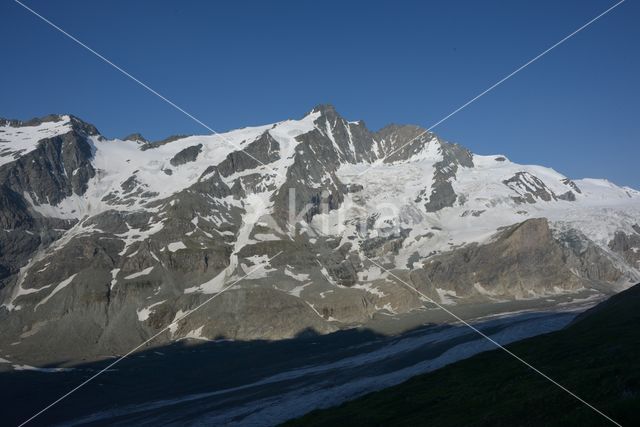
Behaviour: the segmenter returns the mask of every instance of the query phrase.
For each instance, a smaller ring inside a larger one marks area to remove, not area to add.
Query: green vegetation
[[[503,351],[496,350],[477,355],[428,374],[418,376],[400,385],[367,395],[338,407],[312,412],[285,425],[293,426],[379,425],[384,426],[402,425],[457,426],[586,426],[614,425],[606,419]],[[624,426],[640,425],[640,285],[636,285],[581,315],[564,330],[528,339],[508,346],[510,350]]]

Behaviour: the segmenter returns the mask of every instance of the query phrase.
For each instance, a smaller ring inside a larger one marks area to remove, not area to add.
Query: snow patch
[[[34,308],[34,310],[38,308],[40,305],[44,304],[50,300],[53,296],[61,290],[63,289],[70,284],[77,275],[77,273],[71,276],[58,284],[53,290],[50,294],[37,304]]]
[[[436,290],[440,299],[440,303],[444,305],[456,305],[456,301],[452,298],[456,298],[458,297],[455,291],[436,288]]]
[[[150,317],[148,316],[154,312],[153,308],[164,303],[167,300],[162,300],[142,309],[138,310],[137,311],[137,316],[139,321],[145,321]]]
[[[184,338],[199,340],[209,341],[207,338],[202,335],[202,330],[203,332],[204,325],[190,331],[186,334]]]
[[[167,249],[171,252],[175,252],[179,250],[186,249],[187,247],[182,241],[179,241],[177,242],[170,243],[167,245]]]
[[[386,296],[386,294],[371,284],[370,283],[367,283],[363,284],[357,284],[352,286],[352,288],[364,290],[366,292],[379,297],[381,298]]]
[[[259,241],[277,241],[282,240],[281,238],[272,233],[267,234],[265,233],[254,234],[254,238]]]
[[[14,370],[19,371],[32,371],[44,373],[52,373],[69,372],[75,370],[72,368],[43,368],[35,367],[28,365],[23,365],[13,364],[12,366]]]
[[[211,294],[220,292],[224,289],[225,281],[227,277],[227,269],[223,270],[214,277],[208,281],[200,285],[192,287],[185,289],[184,293],[187,294],[199,292],[206,294]]]
[[[127,280],[133,279],[150,274],[151,272],[154,268],[154,266],[151,266],[139,272],[134,273],[127,276],[124,278]]]
[[[110,284],[111,290],[117,283],[117,278],[116,280],[117,275],[121,269],[120,268],[116,268],[110,271],[112,279]]]
[[[309,282],[302,285],[294,287],[294,288],[287,292],[291,295],[296,297],[300,297],[302,292],[307,286],[312,285],[313,282]]]
[[[309,274],[305,274],[303,273],[297,274],[289,270],[289,268],[285,267],[284,272],[284,274],[298,281],[304,281],[308,280],[310,276]]]

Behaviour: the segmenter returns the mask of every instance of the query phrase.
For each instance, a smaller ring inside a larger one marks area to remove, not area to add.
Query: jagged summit
[[[51,114],[44,116],[40,117],[36,117],[26,120],[11,119],[5,118],[0,117],[0,126],[23,127],[33,126],[37,126],[43,123],[48,122],[57,122],[65,120],[69,120],[71,116],[68,115]]]
[[[501,301],[530,298],[544,301],[580,293],[583,298],[624,288],[631,280],[640,281],[640,192],[598,180],[573,180],[549,168],[516,164],[501,156],[481,156],[415,126],[391,125],[373,133],[361,122],[346,121],[332,106],[319,105],[302,118],[229,131],[219,135],[180,135],[150,144],[137,133],[120,141],[102,137],[95,127],[69,115],[24,122],[0,122],[0,305],[0,350],[16,358],[37,354],[60,358],[127,352],[130,343],[152,335],[209,296],[243,277],[236,287],[162,336],[164,342],[186,337],[250,339],[290,337],[309,327],[321,333],[368,322],[375,315],[411,312],[424,306],[419,296],[396,284],[390,275],[369,262],[370,258],[401,275],[436,301],[447,304],[483,303],[487,307],[500,307]]]
[[[335,108],[332,104],[318,104],[311,110],[310,114],[315,113],[319,113],[323,115],[330,115],[337,116],[338,114]]]
[[[132,133],[134,134],[130,134],[123,138],[124,141],[132,141],[137,142],[141,144],[145,144],[149,142],[142,134],[138,133]]]

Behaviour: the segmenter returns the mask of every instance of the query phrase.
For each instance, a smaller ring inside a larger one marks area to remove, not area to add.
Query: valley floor
[[[354,329],[323,336],[311,336],[276,342],[180,342],[167,347],[150,349],[130,357],[36,419],[33,425],[186,425],[273,425],[302,415],[312,410],[336,405],[364,394],[400,383],[418,374],[429,372],[456,361],[493,348],[491,344],[463,325],[424,326],[424,321],[439,322],[441,313],[434,310],[426,310],[409,317],[374,319],[370,329]],[[476,318],[474,325],[502,344],[563,328],[581,311],[594,304],[599,297],[591,294],[572,298],[564,295],[552,309],[535,300],[505,303],[502,315],[484,316],[481,308],[449,307],[463,318]],[[10,424],[21,422],[101,369],[108,361],[74,366],[71,370],[52,373],[32,370],[6,370],[0,373],[0,400],[5,408],[2,418]],[[412,327],[422,321],[423,326]]]

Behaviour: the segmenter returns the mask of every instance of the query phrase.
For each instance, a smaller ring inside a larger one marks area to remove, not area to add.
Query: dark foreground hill
[[[382,425],[479,426],[566,426],[571,425],[590,426],[614,424],[501,350],[497,349],[448,366],[434,372],[416,377],[400,385],[376,392],[334,408],[316,411],[286,424],[290,426]],[[509,345],[508,349],[622,425],[640,425],[640,285],[636,285],[602,303],[581,315],[568,327],[560,331],[532,338]]]

